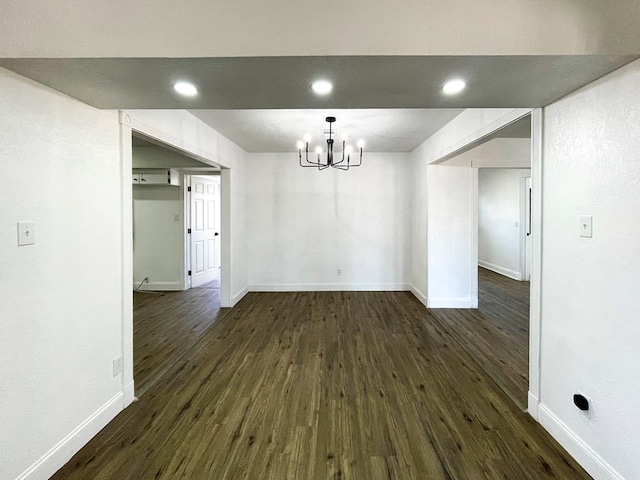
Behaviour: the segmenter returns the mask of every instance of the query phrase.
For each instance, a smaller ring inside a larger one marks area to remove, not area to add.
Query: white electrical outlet
[[[339,267],[337,270],[337,276],[342,276],[342,271]]]
[[[119,357],[113,360],[113,375],[114,377],[123,372],[123,361],[122,357]]]

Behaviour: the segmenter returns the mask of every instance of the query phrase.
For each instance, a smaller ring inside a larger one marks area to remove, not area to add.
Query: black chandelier
[[[351,153],[346,145],[346,140],[342,141],[342,160],[335,162],[333,148],[334,141],[332,137],[333,133],[332,124],[336,121],[335,117],[330,116],[325,118],[329,125],[329,137],[326,141],[327,145],[326,163],[321,161],[321,156],[322,150],[318,146],[317,157],[317,162],[309,160],[309,142],[299,142],[298,148],[299,152],[299,162],[301,167],[314,167],[320,170],[330,167],[342,170],[348,170],[352,167],[357,167],[362,165],[363,142],[361,140],[358,145],[359,151],[359,159],[358,163],[351,163],[350,160]],[[302,157],[303,146],[305,153],[305,162],[303,162]],[[345,161],[346,154],[346,163]]]

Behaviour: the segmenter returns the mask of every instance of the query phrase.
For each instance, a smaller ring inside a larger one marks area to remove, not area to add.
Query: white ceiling
[[[354,146],[359,139],[365,140],[365,151],[386,152],[407,152],[411,151],[460,113],[463,109],[341,109],[313,110],[309,109],[279,110],[253,110],[191,110],[190,112],[241,147],[249,152],[288,152],[296,150],[296,143],[306,135],[311,135],[310,151],[318,145],[326,145],[326,138],[322,132],[330,126],[324,119],[328,116],[336,116],[336,121],[333,125],[334,138],[340,143],[345,135],[348,143]]]

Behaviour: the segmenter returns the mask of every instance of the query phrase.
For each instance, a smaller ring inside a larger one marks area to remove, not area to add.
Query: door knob
[[[219,236],[219,233],[217,232],[215,232],[214,236]]]

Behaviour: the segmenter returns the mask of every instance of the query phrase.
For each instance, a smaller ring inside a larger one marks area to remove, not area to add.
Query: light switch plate
[[[35,228],[33,222],[18,222],[18,246],[31,245],[35,244]]]
[[[580,237],[591,238],[592,236],[592,215],[580,215]]]

